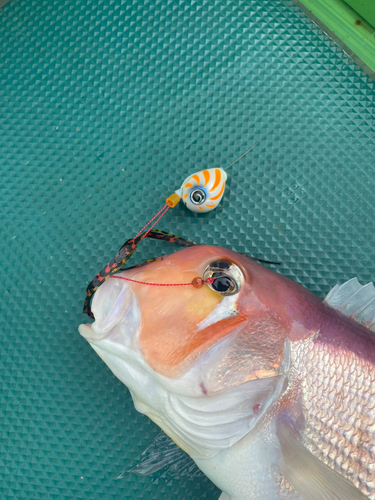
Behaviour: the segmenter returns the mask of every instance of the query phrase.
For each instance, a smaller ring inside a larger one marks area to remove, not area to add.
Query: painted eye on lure
[[[240,268],[232,262],[227,260],[219,260],[211,263],[207,266],[203,274],[203,280],[209,280],[208,285],[212,290],[225,296],[233,295],[238,293],[244,281],[244,277]]]
[[[192,190],[190,194],[190,198],[191,202],[195,205],[202,205],[206,199],[206,192],[199,188],[196,189]]]
[[[224,170],[220,168],[213,168],[197,172],[185,179],[179,191],[179,195],[187,208],[192,211],[198,213],[202,213],[209,212],[218,206],[222,198],[224,193],[227,176]]]

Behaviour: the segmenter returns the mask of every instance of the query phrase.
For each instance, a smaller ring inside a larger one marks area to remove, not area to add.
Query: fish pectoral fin
[[[301,496],[303,500],[365,500],[368,498],[362,493],[349,481],[323,463],[317,458],[298,441],[297,434],[292,422],[284,417],[280,417],[277,423],[277,435],[280,443],[282,455],[281,466],[281,471],[287,480]]]
[[[148,476],[162,470],[161,473],[171,477],[181,476],[197,477],[204,476],[203,472],[200,470],[191,457],[175,444],[172,439],[167,436],[164,432],[160,432],[156,437],[149,447],[142,453],[143,457],[138,464],[127,472],[139,476]],[[118,478],[119,480],[126,474],[122,473]]]

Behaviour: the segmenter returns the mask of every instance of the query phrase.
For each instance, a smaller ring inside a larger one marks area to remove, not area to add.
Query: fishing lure
[[[180,188],[167,198],[166,205],[171,208],[175,207],[181,199],[186,207],[191,211],[197,213],[206,213],[212,211],[218,206],[222,199],[224,194],[227,178],[226,172],[221,168],[212,168],[196,172],[185,179]],[[229,169],[251,151],[260,142],[258,141],[226,168]]]
[[[223,197],[227,178],[226,172],[221,168],[214,168],[195,173],[186,178],[181,187],[176,193],[180,197],[187,208],[192,211],[198,213],[206,213],[215,209],[219,204]]]

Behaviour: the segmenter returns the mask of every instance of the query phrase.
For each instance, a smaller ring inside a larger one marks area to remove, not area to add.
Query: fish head
[[[110,278],[96,291],[92,303],[94,323],[79,326],[79,330],[116,376],[129,388],[137,409],[151,418],[182,448],[192,456],[210,456],[236,442],[253,429],[268,407],[278,398],[284,387],[289,365],[289,336],[293,328],[287,286],[282,277],[244,256],[223,248],[212,246],[194,246],[177,252],[145,266],[127,270],[118,275],[133,281]],[[196,289],[191,283],[195,277],[212,278],[213,282]]]

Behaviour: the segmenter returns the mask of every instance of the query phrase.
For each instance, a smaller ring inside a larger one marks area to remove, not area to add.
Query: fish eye
[[[218,260],[211,263],[207,266],[203,274],[204,281],[209,278],[213,279],[212,283],[208,283],[208,285],[212,290],[225,296],[233,295],[239,292],[244,279],[241,269],[231,261],[223,259],[224,260]]]
[[[190,194],[190,199],[192,203],[196,205],[200,205],[203,204],[206,199],[206,195],[203,189],[197,188],[193,190],[192,190]]]
[[[212,289],[222,294],[229,295],[233,294],[237,292],[237,285],[235,281],[229,276],[223,273],[214,273],[211,277],[215,279],[211,284]]]

